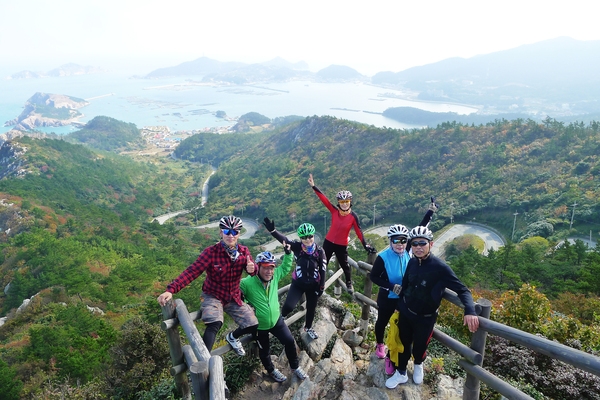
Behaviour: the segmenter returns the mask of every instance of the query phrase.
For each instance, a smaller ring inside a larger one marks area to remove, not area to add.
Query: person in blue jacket
[[[388,248],[379,253],[374,263],[370,276],[371,281],[379,286],[377,302],[378,306],[378,314],[375,326],[376,348],[376,356],[381,359],[386,358],[386,373],[393,374],[396,368],[386,355],[386,349],[384,343],[384,337],[385,329],[396,309],[397,302],[403,276],[411,255],[408,240],[409,230],[404,225],[396,224],[389,227],[387,233],[390,242]],[[433,198],[428,210],[419,225],[424,226],[428,225],[438,207]]]

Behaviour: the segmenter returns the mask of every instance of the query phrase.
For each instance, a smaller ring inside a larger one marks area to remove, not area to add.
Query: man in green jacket
[[[274,335],[283,345],[293,374],[303,381],[308,377],[300,366],[296,348],[296,343],[280,312],[278,293],[278,284],[280,279],[291,271],[293,258],[289,244],[284,242],[285,253],[282,265],[277,268],[275,257],[269,252],[262,252],[257,255],[255,264],[258,268],[258,273],[254,276],[248,276],[241,281],[240,287],[246,301],[254,307],[256,316],[259,322],[257,334],[257,340],[259,347],[259,356],[263,365],[271,377],[278,382],[283,382],[288,378],[273,366],[270,354],[269,332]]]

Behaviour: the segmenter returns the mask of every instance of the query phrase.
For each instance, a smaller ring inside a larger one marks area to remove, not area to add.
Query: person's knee
[[[221,328],[223,324],[224,323],[220,321],[216,321],[211,323],[206,324],[206,331],[214,332],[216,334]]]

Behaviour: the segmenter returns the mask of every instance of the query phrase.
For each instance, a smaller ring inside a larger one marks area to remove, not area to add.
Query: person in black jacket
[[[304,293],[306,297],[306,311],[304,331],[313,339],[317,339],[318,335],[312,327],[315,315],[318,299],[324,291],[326,274],[326,260],[325,253],[322,248],[317,245],[314,240],[315,230],[314,226],[308,223],[304,223],[299,226],[297,231],[300,241],[292,241],[275,229],[275,223],[266,216],[263,223],[271,235],[281,243],[289,243],[296,258],[296,266],[292,273],[292,282],[285,302],[282,308],[281,313],[284,318],[293,310],[300,300]]]
[[[408,381],[406,368],[411,355],[414,359],[413,380],[415,384],[421,384],[423,380],[423,367],[422,363],[426,357],[426,351],[433,333],[439,307],[446,288],[453,290],[464,305],[464,323],[472,333],[478,330],[479,324],[473,299],[470,291],[457,277],[450,267],[440,259],[431,254],[431,249],[433,245],[433,234],[427,227],[417,226],[410,231],[409,238],[413,256],[410,260],[403,278],[397,308],[400,313],[399,325],[400,339],[404,347],[404,352],[399,354],[398,365],[394,374],[386,382],[386,387],[391,389]]]
[[[411,256],[408,240],[409,230],[404,225],[396,224],[389,227],[387,233],[390,243],[388,248],[379,253],[374,263],[370,276],[371,281],[380,287],[377,299],[378,309],[378,314],[375,326],[376,348],[376,356],[381,359],[385,357],[386,373],[391,375],[395,372],[395,367],[386,355],[384,340],[385,329],[395,311],[404,273]],[[419,226],[427,226],[438,207],[433,199]]]

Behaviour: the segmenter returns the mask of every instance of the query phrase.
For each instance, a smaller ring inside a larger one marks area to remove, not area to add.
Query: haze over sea
[[[86,122],[97,116],[101,115],[136,124],[138,128],[156,125],[168,126],[172,131],[193,130],[232,125],[236,122],[214,117],[214,113],[219,110],[225,111],[228,117],[238,117],[249,112],[257,112],[271,118],[293,115],[307,116],[318,115],[328,115],[381,127],[402,128],[413,128],[378,114],[391,107],[409,106],[429,111],[468,114],[474,112],[476,108],[460,105],[409,101],[387,96],[403,96],[402,92],[359,83],[321,83],[296,81],[281,83],[266,83],[253,86],[221,85],[200,84],[200,77],[157,79],[148,80],[117,74],[107,73],[87,75],[25,79],[0,79],[0,124],[15,118],[22,112],[24,104],[34,93],[39,92],[67,95],[88,100],[91,104],[79,110],[84,115],[79,122]],[[77,129],[69,126],[63,127],[39,128],[44,132],[64,134]],[[0,133],[7,132],[11,127],[0,126]]]

